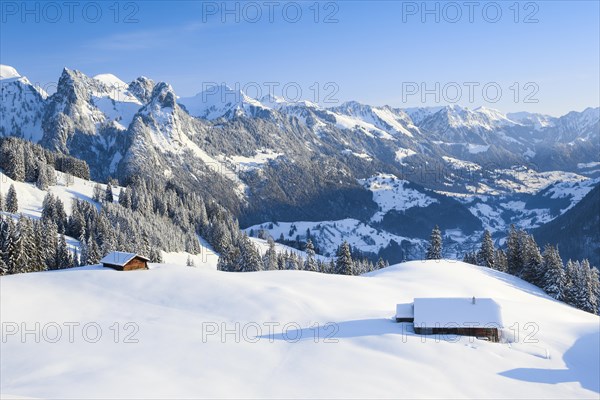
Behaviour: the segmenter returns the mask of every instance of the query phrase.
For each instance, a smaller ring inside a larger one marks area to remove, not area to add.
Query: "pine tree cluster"
[[[325,261],[317,257],[311,239],[308,239],[304,249],[306,256],[304,258],[294,251],[276,252],[275,241],[271,238],[267,238],[268,248],[262,257],[247,235],[243,232],[240,237],[235,238],[236,245],[231,246],[229,251],[220,255],[218,270],[234,272],[246,272],[266,270],[301,270],[324,273],[350,275],[358,275],[389,266],[381,257],[375,265],[367,259],[354,256],[352,255],[361,253],[353,250],[345,240],[339,247],[336,253],[336,258],[329,261]]]
[[[63,172],[79,178],[86,179],[90,179],[90,172],[88,164],[84,161],[70,156],[51,151],[31,142],[21,139],[13,137],[0,137],[0,168],[3,169],[7,176],[16,181],[36,183],[39,188],[44,190],[50,185],[55,184],[55,170]]]
[[[59,233],[57,225],[53,222],[48,220],[33,220],[20,214],[15,224],[15,219],[10,216],[0,216],[0,275],[42,271],[69,268],[78,264],[67,244],[64,235]]]
[[[481,246],[478,252],[471,252],[464,255],[463,261],[469,263],[487,267],[511,274],[520,278],[541,288],[550,296],[580,309],[591,313],[600,314],[600,283],[598,269],[590,266],[589,260],[577,261],[569,261],[564,264],[557,247],[547,244],[541,252],[533,236],[524,231],[511,226],[506,238],[506,253],[501,249],[495,249],[490,232],[486,230],[483,236]]]

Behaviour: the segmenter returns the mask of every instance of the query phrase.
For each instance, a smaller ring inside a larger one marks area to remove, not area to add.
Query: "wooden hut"
[[[397,305],[396,322],[410,322],[412,310],[414,329],[415,334],[430,335],[456,335],[471,336],[494,342],[500,342],[500,333],[503,326],[500,304],[489,298],[473,298],[415,298],[410,310],[405,303]]]
[[[149,259],[143,256],[133,253],[119,252],[115,251],[108,254],[99,261],[105,267],[106,267],[121,271],[125,271],[143,269],[148,269],[148,264]]]

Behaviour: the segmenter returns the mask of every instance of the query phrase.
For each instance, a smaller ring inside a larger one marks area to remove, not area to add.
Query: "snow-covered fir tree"
[[[524,237],[522,248],[522,268],[519,275],[523,279],[537,286],[541,286],[543,277],[542,262],[542,257],[538,246],[531,234]]]
[[[13,184],[11,184],[7,193],[6,200],[6,205],[5,207],[7,212],[15,214],[18,212],[18,200],[16,190]]]
[[[351,252],[349,244],[345,240],[338,249],[335,267],[338,274],[345,275],[354,275],[354,263],[351,256]]]
[[[264,270],[278,270],[277,257],[277,253],[275,248],[275,244],[274,240],[269,236],[267,240],[268,247],[262,259],[263,261],[263,266]]]
[[[503,272],[507,272],[508,268],[508,264],[507,257],[503,249],[497,249],[494,253],[494,264],[493,268],[499,271]]]
[[[318,264],[316,260],[315,255],[316,255],[314,246],[311,239],[309,238],[306,243],[305,247],[306,259],[304,262],[304,269],[308,271],[311,271],[316,272],[318,269]]]
[[[428,260],[438,260],[442,258],[442,237],[441,232],[437,224],[433,229],[430,237],[430,241],[427,249],[426,258]]]
[[[483,236],[480,249],[477,256],[478,265],[483,266],[490,268],[494,268],[495,257],[495,250],[493,241],[490,232],[486,229]]]
[[[550,296],[558,300],[563,300],[565,296],[565,291],[567,283],[563,263],[558,251],[555,247],[548,245],[544,248],[542,267],[544,274],[542,281],[542,288]]]
[[[73,261],[72,256],[68,248],[65,237],[62,233],[59,237],[57,250],[56,253],[56,263],[57,269],[64,269],[69,268],[73,266]]]
[[[239,265],[238,267],[238,271],[243,272],[259,271],[262,270],[262,261],[258,250],[249,237],[244,233],[240,242],[240,257],[238,261]]]
[[[114,201],[113,190],[110,182],[109,182],[106,187],[105,195],[103,200],[109,203],[113,203]]]
[[[47,190],[50,184],[50,180],[48,176],[48,172],[44,165],[40,163],[38,176],[36,182],[36,186],[41,190]]]

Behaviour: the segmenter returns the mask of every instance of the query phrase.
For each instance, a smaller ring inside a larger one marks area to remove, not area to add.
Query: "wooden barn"
[[[471,336],[494,342],[500,342],[500,333],[503,326],[500,304],[489,298],[415,298],[411,309],[405,304],[398,304],[396,318],[397,322],[409,322],[412,315],[415,333],[425,335],[456,335]]]
[[[133,253],[119,252],[115,251],[108,254],[99,261],[105,267],[106,267],[121,271],[137,270],[142,269],[148,269],[148,264],[149,259],[143,256]]]

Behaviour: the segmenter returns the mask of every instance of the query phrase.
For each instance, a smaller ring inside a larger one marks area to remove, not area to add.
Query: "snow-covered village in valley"
[[[19,399],[600,399],[600,3],[563,1],[466,2],[354,1],[158,1],[70,2],[0,1],[0,399]]]

